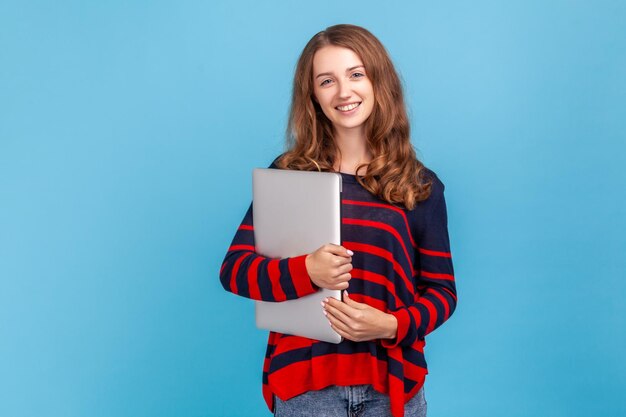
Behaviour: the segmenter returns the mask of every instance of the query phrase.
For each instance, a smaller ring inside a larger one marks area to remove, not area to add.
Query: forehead
[[[314,76],[321,73],[326,73],[326,72],[343,74],[347,69],[359,65],[363,65],[361,58],[353,50],[343,47],[333,45],[329,45],[323,47],[316,52],[313,59],[313,70]]]

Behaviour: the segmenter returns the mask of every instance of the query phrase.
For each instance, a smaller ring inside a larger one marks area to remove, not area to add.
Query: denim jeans
[[[377,391],[370,385],[355,385],[353,386],[330,386],[318,391],[309,391],[285,401],[275,396],[275,405],[274,416],[279,417],[391,417],[390,402],[388,395],[382,394]],[[423,386],[414,397],[405,404],[405,417],[425,417],[427,408]]]

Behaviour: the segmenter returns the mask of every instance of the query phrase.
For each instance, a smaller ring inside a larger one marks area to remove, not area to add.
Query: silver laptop
[[[326,243],[341,244],[341,194],[342,180],[341,175],[337,173],[302,171],[265,168],[253,169],[253,216],[255,249],[258,254],[272,258],[280,258],[293,257],[313,252]],[[321,289],[317,292],[297,299],[278,302],[256,301],[256,327],[286,334],[290,334],[338,344],[343,339],[329,325],[320,302],[328,296],[341,300],[341,290]]]

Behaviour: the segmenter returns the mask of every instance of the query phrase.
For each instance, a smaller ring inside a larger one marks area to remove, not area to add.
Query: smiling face
[[[358,55],[350,49],[332,45],[322,47],[316,52],[313,59],[314,96],[326,116],[331,122],[336,132],[340,134],[348,130],[359,129],[364,132],[364,123],[372,112],[374,105],[374,93],[372,84],[366,73],[363,63]]]

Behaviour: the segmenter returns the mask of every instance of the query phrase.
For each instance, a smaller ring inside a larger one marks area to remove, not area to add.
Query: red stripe
[[[344,247],[345,247],[354,251],[366,252],[383,258],[392,263],[395,272],[402,278],[409,293],[414,293],[414,287],[412,282],[408,278],[405,272],[399,264],[394,258],[392,253],[376,246],[354,242],[344,242]]]
[[[388,293],[393,295],[396,303],[396,308],[404,307],[404,303],[401,300],[396,293],[395,286],[393,282],[389,280],[383,275],[379,274],[369,271],[355,268],[350,271],[351,277],[355,279],[360,279],[375,283],[382,285],[386,287]]]
[[[430,291],[429,289],[428,293],[433,295],[440,300],[444,307],[445,311],[444,320],[448,318],[449,316],[449,305],[447,300],[437,291],[434,290]]]
[[[267,268],[270,280],[272,287],[272,291],[276,302],[277,301],[282,301],[286,300],[286,296],[280,284],[280,271],[279,264],[280,260],[276,259],[273,259],[269,261]]]
[[[427,271],[421,270],[420,275],[427,278],[436,279],[448,280],[452,281],[454,280],[454,276],[450,274],[436,273],[432,273]]]
[[[371,227],[379,229],[384,230],[392,234],[398,241],[401,245],[411,269],[413,271],[413,264],[412,259],[408,252],[404,241],[397,230],[393,227],[385,223],[366,220],[355,219],[351,218],[347,218],[343,219],[343,224],[350,224],[362,226]]]
[[[254,229],[253,225],[247,225],[243,224],[237,229],[240,230],[254,230]]]
[[[404,211],[396,207],[387,204],[366,202],[361,201],[349,200],[342,200],[342,203],[356,205],[374,207],[389,209],[399,213],[402,217],[406,226],[407,232],[409,236],[412,246],[415,247],[417,246],[413,239],[412,235],[410,231],[410,228],[408,220]]]
[[[387,364],[368,353],[355,353],[350,355],[333,353],[314,357],[309,361],[295,362],[268,375],[269,388],[281,399],[286,400],[309,390],[320,390],[330,385],[351,386],[349,385],[371,384],[378,392],[387,392],[388,371]],[[399,392],[403,392],[402,388]]]
[[[251,245],[233,245],[229,247],[228,252],[239,250],[242,250],[255,251],[255,247]]]
[[[231,272],[231,277],[230,282],[231,290],[234,294],[238,294],[238,290],[236,280],[239,268],[240,265],[243,260],[249,256],[253,254],[251,253],[245,253],[237,259]]]
[[[403,349],[398,347],[388,349],[389,356],[403,365],[403,375],[416,382],[416,386],[410,393],[404,394],[404,380],[389,374],[387,361],[380,360],[368,353],[359,353],[347,355],[335,353],[315,356],[308,360],[292,363],[268,375],[268,384],[263,386],[263,394],[269,409],[273,409],[273,394],[285,401],[306,391],[315,390],[320,390],[330,385],[346,386],[364,384],[371,384],[376,391],[391,395],[395,416],[402,414],[404,402],[408,401],[423,385],[425,375],[429,372],[424,368],[411,364],[403,359]],[[275,352],[292,350],[281,345],[288,342],[294,349],[297,343],[304,343],[305,338],[287,337],[278,340]],[[423,341],[418,341],[411,347],[423,355]],[[266,358],[265,362],[269,364],[272,358]],[[269,368],[263,371],[269,372]]]
[[[268,344],[271,345],[275,346],[280,338],[282,337],[282,334],[278,332],[276,332],[270,331],[268,338]]]
[[[293,350],[308,347],[310,347],[314,344],[319,342],[315,340],[303,337],[297,336],[288,336],[286,337],[282,337],[277,341],[277,345],[275,350],[273,356],[276,356]]]
[[[404,381],[396,376],[394,375],[389,375],[389,392],[393,393],[389,397],[389,407],[391,410],[391,416],[400,416],[404,415]],[[390,352],[396,350],[400,350],[399,346],[389,350]],[[400,356],[399,362],[403,364],[402,356]]]
[[[248,270],[248,284],[249,288],[250,298],[257,300],[261,299],[260,289],[258,283],[258,266],[262,259],[258,256],[251,264]]]
[[[306,255],[288,258],[287,264],[291,279],[297,295],[299,297],[315,292],[315,289],[306,268]]]
[[[432,302],[426,298],[421,296],[420,303],[423,305],[428,309],[429,313],[429,322],[425,333],[428,334],[434,329],[437,318],[437,313],[436,308]]]
[[[449,252],[443,252],[425,249],[423,248],[418,248],[419,252],[426,255],[433,256],[443,257],[447,258],[451,258],[451,253]]]
[[[420,311],[417,307],[413,306],[409,306],[408,309],[414,319],[416,324],[416,328],[419,328],[421,324],[422,320],[422,316]]]
[[[362,303],[375,308],[383,312],[387,312],[387,305],[386,301],[380,300],[376,298],[361,294],[354,293],[350,293],[350,298],[357,302]]]

